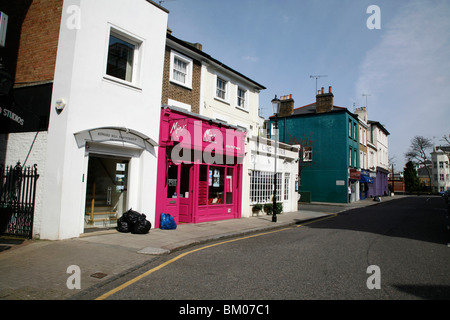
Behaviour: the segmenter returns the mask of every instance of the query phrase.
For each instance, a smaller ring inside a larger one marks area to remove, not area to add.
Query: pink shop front
[[[160,227],[160,213],[170,213],[175,219],[176,223],[195,223],[218,220],[241,218],[242,176],[242,166],[245,145],[244,141],[246,133],[235,127],[229,126],[174,107],[162,107],[161,112],[161,121],[158,159],[157,192],[155,226]]]

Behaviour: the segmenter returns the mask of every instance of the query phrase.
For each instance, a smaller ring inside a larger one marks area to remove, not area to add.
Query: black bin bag
[[[148,233],[151,228],[151,223],[146,219],[146,215],[132,210],[132,208],[124,213],[117,221],[117,231],[126,233],[130,232],[136,234],[144,234]]]
[[[126,233],[130,232],[130,228],[129,224],[123,216],[117,220],[117,230],[120,232]]]
[[[138,218],[137,222],[133,225],[131,232],[134,234],[144,234],[148,233],[151,227],[151,223],[147,220],[145,214],[141,214]]]

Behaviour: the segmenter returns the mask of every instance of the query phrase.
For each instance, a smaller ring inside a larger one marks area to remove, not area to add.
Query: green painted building
[[[345,108],[333,106],[333,96],[330,86],[328,94],[322,90],[316,97],[316,102],[299,108],[294,108],[294,102],[291,96],[282,97],[280,112],[278,116],[279,140],[286,143],[302,145],[299,163],[299,191],[302,196],[301,200],[320,202],[345,203],[358,200],[360,175],[358,170],[359,166],[358,118]],[[275,118],[271,116],[270,123],[272,129]],[[350,195],[349,190],[353,191]]]

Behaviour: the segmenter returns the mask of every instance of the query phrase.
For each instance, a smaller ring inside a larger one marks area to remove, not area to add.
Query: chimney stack
[[[292,97],[292,94],[288,95],[282,96],[280,98],[281,105],[280,106],[280,112],[278,116],[281,117],[289,116],[293,113],[294,107],[294,101]]]
[[[327,93],[324,92],[324,88],[322,87],[320,91],[318,93],[316,97],[316,113],[324,113],[332,111],[333,107],[333,100],[334,96],[332,92],[332,88],[333,87],[329,86],[329,92]]]

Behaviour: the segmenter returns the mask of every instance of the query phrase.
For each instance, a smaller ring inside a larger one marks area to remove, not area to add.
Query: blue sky
[[[450,1],[444,0],[282,0],[169,0],[161,4],[169,10],[169,24],[174,36],[187,41],[203,43],[203,51],[266,87],[260,94],[260,107],[265,118],[272,114],[270,102],[275,95],[293,94],[296,108],[315,101],[315,81],[309,75],[328,75],[318,80],[318,87],[333,87],[335,105],[346,107],[351,111],[366,104],[366,98],[361,94],[368,94],[367,101],[369,119],[383,123],[389,132],[389,151],[397,170],[401,169],[405,162],[404,154],[407,150],[413,137],[417,135],[427,136],[439,145],[444,134],[450,135]],[[372,15],[366,12],[370,4],[380,7],[381,29],[368,30],[366,22]]]

